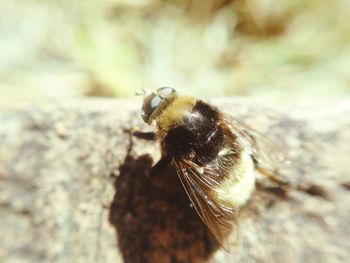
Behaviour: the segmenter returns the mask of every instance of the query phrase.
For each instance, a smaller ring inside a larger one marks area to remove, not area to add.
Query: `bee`
[[[227,250],[231,247],[229,236],[237,229],[237,217],[239,208],[247,202],[255,187],[255,169],[258,169],[275,181],[280,181],[271,167],[274,167],[269,149],[266,144],[259,148],[257,141],[264,141],[258,133],[234,119],[224,114],[215,107],[201,100],[179,94],[175,89],[168,87],[162,87],[144,97],[141,114],[143,121],[150,125],[155,121],[157,129],[155,133],[134,132],[135,136],[150,140],[160,140],[161,158],[152,168],[150,172],[151,177],[155,176],[171,163],[175,166],[179,178],[191,202],[204,223],[218,242]]]

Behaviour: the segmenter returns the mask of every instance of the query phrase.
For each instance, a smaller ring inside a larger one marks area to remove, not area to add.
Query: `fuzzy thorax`
[[[197,101],[193,98],[189,97],[181,97],[181,99],[176,99],[171,102],[159,115],[155,118],[158,129],[157,134],[158,139],[163,140],[170,129],[175,125],[179,124],[183,119],[185,114],[191,111],[191,110],[194,106],[196,102]]]

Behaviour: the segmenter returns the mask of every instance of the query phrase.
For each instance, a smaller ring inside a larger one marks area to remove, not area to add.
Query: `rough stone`
[[[146,172],[159,157],[158,145],[154,142],[147,142],[130,136],[129,129],[153,130],[141,122],[139,115],[139,102],[122,100],[86,99],[65,101],[18,111],[0,112],[0,209],[1,225],[0,262],[214,262],[346,262],[350,257],[349,229],[350,215],[350,167],[348,163],[350,156],[350,102],[331,109],[302,109],[291,111],[261,105],[252,100],[230,99],[214,101],[222,110],[238,118],[262,134],[276,139],[290,160],[290,164],[281,163],[280,171],[295,187],[283,195],[262,178],[249,203],[241,210],[238,243],[231,253],[227,253],[216,244],[191,206],[171,165],[159,178],[149,179]]]

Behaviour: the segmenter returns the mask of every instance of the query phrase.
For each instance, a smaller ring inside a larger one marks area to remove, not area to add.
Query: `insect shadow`
[[[110,208],[109,221],[115,228],[119,248],[125,263],[152,262],[205,262],[217,250],[219,246],[199,217],[194,208],[190,206],[190,202],[177,176],[175,168],[170,165],[154,178],[150,178],[148,174],[152,166],[152,158],[146,154],[137,158],[128,156],[120,169],[120,174],[115,181],[115,188],[116,192]]]

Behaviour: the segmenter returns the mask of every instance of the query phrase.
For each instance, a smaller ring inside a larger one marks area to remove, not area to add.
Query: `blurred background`
[[[216,1],[202,0],[187,1],[183,0],[108,0],[104,1],[92,0],[1,0],[0,17],[0,108],[15,108],[60,99],[85,96],[132,97],[143,88],[152,89],[162,86],[171,86],[199,97],[226,96],[253,96],[269,102],[290,105],[297,102],[302,104],[331,103],[348,97],[350,93],[350,0],[220,0]]]

